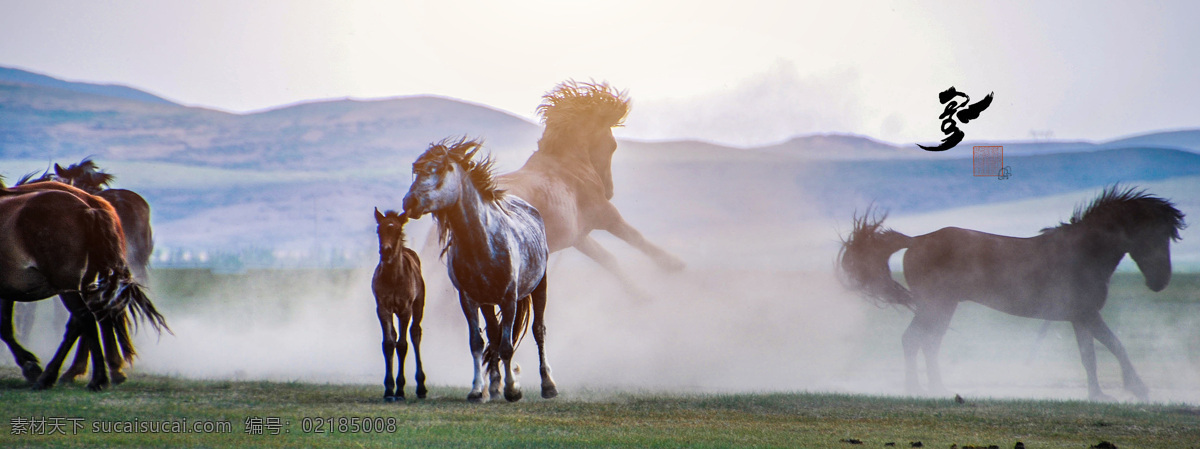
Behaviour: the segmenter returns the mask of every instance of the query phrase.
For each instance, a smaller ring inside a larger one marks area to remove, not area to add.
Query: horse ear
[[[65,173],[65,169],[64,169],[57,163],[55,163],[54,166],[55,171],[58,177],[66,177]]]
[[[377,207],[374,210],[374,212],[375,218],[377,222],[378,223],[382,222],[382,221],[384,217],[379,211]]]

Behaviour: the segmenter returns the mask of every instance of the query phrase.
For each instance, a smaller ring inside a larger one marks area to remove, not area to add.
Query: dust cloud
[[[652,210],[625,216],[649,238],[685,260],[689,268],[677,273],[663,272],[642,254],[602,231],[592,234],[619,259],[635,287],[629,287],[572,248],[551,256],[547,318],[547,354],[563,397],[581,397],[599,391],[737,392],[828,392],[905,395],[900,337],[913,314],[903,308],[878,308],[843,288],[832,271],[841,236],[849,231],[849,217],[793,216],[748,218],[731,209],[727,219],[687,217],[687,210],[618,206],[630,210]],[[206,379],[259,379],[380,385],[383,375],[381,337],[370,287],[371,268],[332,273],[300,270],[191,279],[192,285],[169,285],[161,270],[151,292],[176,334],[158,337],[144,328],[137,336],[140,357],[133,371]],[[1069,323],[1052,323],[1042,339],[1037,338],[1043,322],[1013,317],[970,303],[961,304],[942,345],[941,361],[947,389],[967,397],[1086,399],[1085,377]],[[1155,401],[1200,403],[1200,316],[1196,304],[1166,305],[1133,299],[1112,299],[1103,313],[1126,346]],[[422,357],[430,385],[470,386],[472,372],[465,321],[439,260],[426,250],[422,255],[429,292],[423,325]],[[1115,359],[1105,349],[1098,349],[1100,380],[1107,393],[1128,400]],[[525,339],[515,358],[524,368],[524,388],[537,388],[537,352],[533,338]],[[911,236],[932,231],[936,224],[898,218],[892,225]],[[422,248],[429,223],[427,217],[410,225],[408,246]],[[55,335],[35,338],[38,354],[52,353]],[[414,394],[412,350],[406,364],[407,393]],[[42,313],[37,327],[50,330],[48,313]],[[687,226],[671,227],[672,219],[683,216]]]

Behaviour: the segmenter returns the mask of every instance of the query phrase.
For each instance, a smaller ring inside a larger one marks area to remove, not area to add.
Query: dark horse
[[[1167,286],[1171,276],[1170,241],[1180,239],[1179,231],[1185,227],[1184,214],[1169,201],[1135,189],[1108,188],[1086,208],[1077,208],[1069,221],[1029,238],[1015,238],[950,227],[913,238],[881,226],[885,216],[872,220],[870,211],[855,219],[853,233],[844,241],[838,261],[848,285],[876,301],[907,306],[916,314],[902,338],[906,370],[906,385],[910,392],[919,390],[916,365],[917,351],[924,351],[930,390],[944,391],[937,361],[940,344],[959,301],[973,301],[1009,314],[1031,318],[1072,322],[1088,381],[1089,399],[1110,400],[1101,390],[1097,377],[1093,338],[1103,343],[1120,362],[1125,388],[1141,400],[1148,400],[1148,390],[1135,371],[1122,344],[1099,315],[1106,301],[1110,278],[1122,258],[1128,253],[1145,277],[1146,286],[1157,293]],[[904,275],[911,291],[893,280],[888,263],[889,255],[903,248],[909,248],[903,257]]]
[[[130,314],[147,319],[157,331],[165,327],[165,322],[133,278],[125,260],[120,221],[112,208],[106,201],[64,184],[45,182],[0,190],[0,301],[0,337],[9,347],[24,376],[39,388],[50,388],[70,347],[82,336],[91,353],[104,355],[97,329],[97,319],[111,327],[104,341],[114,357],[132,359],[134,352],[128,329]],[[37,301],[55,295],[59,296],[71,314],[62,343],[44,372],[38,365],[37,357],[22,347],[13,336],[12,303]],[[93,377],[87,388],[100,391],[110,383],[101,357],[93,357]]]
[[[372,288],[377,304],[377,313],[383,335],[382,349],[385,361],[384,400],[390,402],[404,399],[404,365],[408,347],[402,331],[408,328],[414,351],[416,364],[417,398],[426,398],[425,375],[420,357],[421,325],[425,300],[425,287],[421,272],[420,260],[414,251],[404,246],[405,237],[403,228],[409,218],[390,210],[382,214],[375,208],[380,260],[373,277]],[[395,378],[391,377],[393,354],[398,358],[398,372]],[[398,319],[399,327],[398,333],[394,319]]]
[[[490,311],[484,312],[490,343],[499,349],[489,352],[488,370],[491,374],[490,397],[498,396],[499,378],[497,358],[505,364],[505,399],[517,402],[522,396],[511,361],[517,339],[513,329],[522,330],[527,326],[530,307],[533,311],[533,332],[539,351],[542,397],[549,398],[558,395],[544,352],[544,314],[547,288],[546,271],[548,251],[544,226],[537,209],[518,197],[506,194],[494,186],[490,159],[472,160],[481,146],[477,142],[464,139],[455,142],[448,140],[433,144],[413,164],[414,180],[403,202],[406,214],[415,219],[429,212],[434,216],[444,247],[450,279],[459,293],[460,304],[467,321],[475,372],[473,384],[467,399],[473,402],[483,402],[483,385],[484,341],[479,331],[480,306],[501,308],[500,323]]]
[[[115,179],[114,175],[101,171],[96,163],[89,158],[65,168],[55,163],[53,176],[48,171],[35,180],[28,174],[16,184],[21,186],[44,181],[56,181],[70,185],[90,194],[101,197],[112,205],[120,220],[125,244],[125,256],[135,280],[144,285],[148,280],[148,266],[153,250],[153,237],[150,222],[150,206],[144,198],[131,190],[107,188]],[[66,383],[85,373],[90,353],[81,340],[73,362],[58,381]],[[18,307],[16,313],[17,322],[21,323],[22,337],[27,336],[30,325],[34,318],[34,309],[28,306]],[[109,356],[108,364],[113,382],[118,384],[124,381],[121,358]],[[110,331],[108,323],[101,323],[103,332],[107,335]]]

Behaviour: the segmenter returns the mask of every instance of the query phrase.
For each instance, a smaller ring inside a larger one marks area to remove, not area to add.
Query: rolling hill
[[[127,87],[72,83],[12,69],[1,69],[0,82],[0,174],[12,178],[55,162],[74,162],[89,154],[118,177],[117,186],[141,192],[153,205],[157,240],[164,251],[280,254],[321,248],[350,260],[373,253],[371,208],[397,208],[410,180],[409,164],[430,142],[457,135],[482,136],[503,170],[515,169],[535,150],[541,127],[513,114],[454,99],[424,96],[369,100],[328,100],[293,105],[251,114],[235,114],[179,105]],[[896,145],[862,136],[839,134],[801,136],[778,144],[754,148],[735,148],[697,141],[648,142],[623,140],[614,158],[615,201],[628,220],[656,241],[688,243],[714,235],[739,235],[748,228],[769,235],[789,232],[798,223],[846,221],[854,211],[873,203],[901,217],[1076,193],[1085,201],[1088,192],[1113,183],[1140,184],[1179,180],[1173,185],[1200,185],[1200,130],[1145,134],[1107,142],[1001,142],[1014,176],[1007,180],[972,177],[970,141],[945,154],[921,151],[910,145]],[[820,231],[836,242],[836,232],[827,226]]]

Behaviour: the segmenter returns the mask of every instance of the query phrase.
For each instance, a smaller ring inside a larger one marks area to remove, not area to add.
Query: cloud
[[[866,111],[860,93],[861,76],[856,68],[840,68],[813,75],[803,75],[794,62],[779,60],[763,72],[748,78],[732,88],[681,99],[651,100],[635,104],[624,131],[624,137],[648,139],[691,138],[736,145],[749,146],[782,141],[799,134],[835,132],[863,132]],[[892,122],[891,127],[903,125]]]

